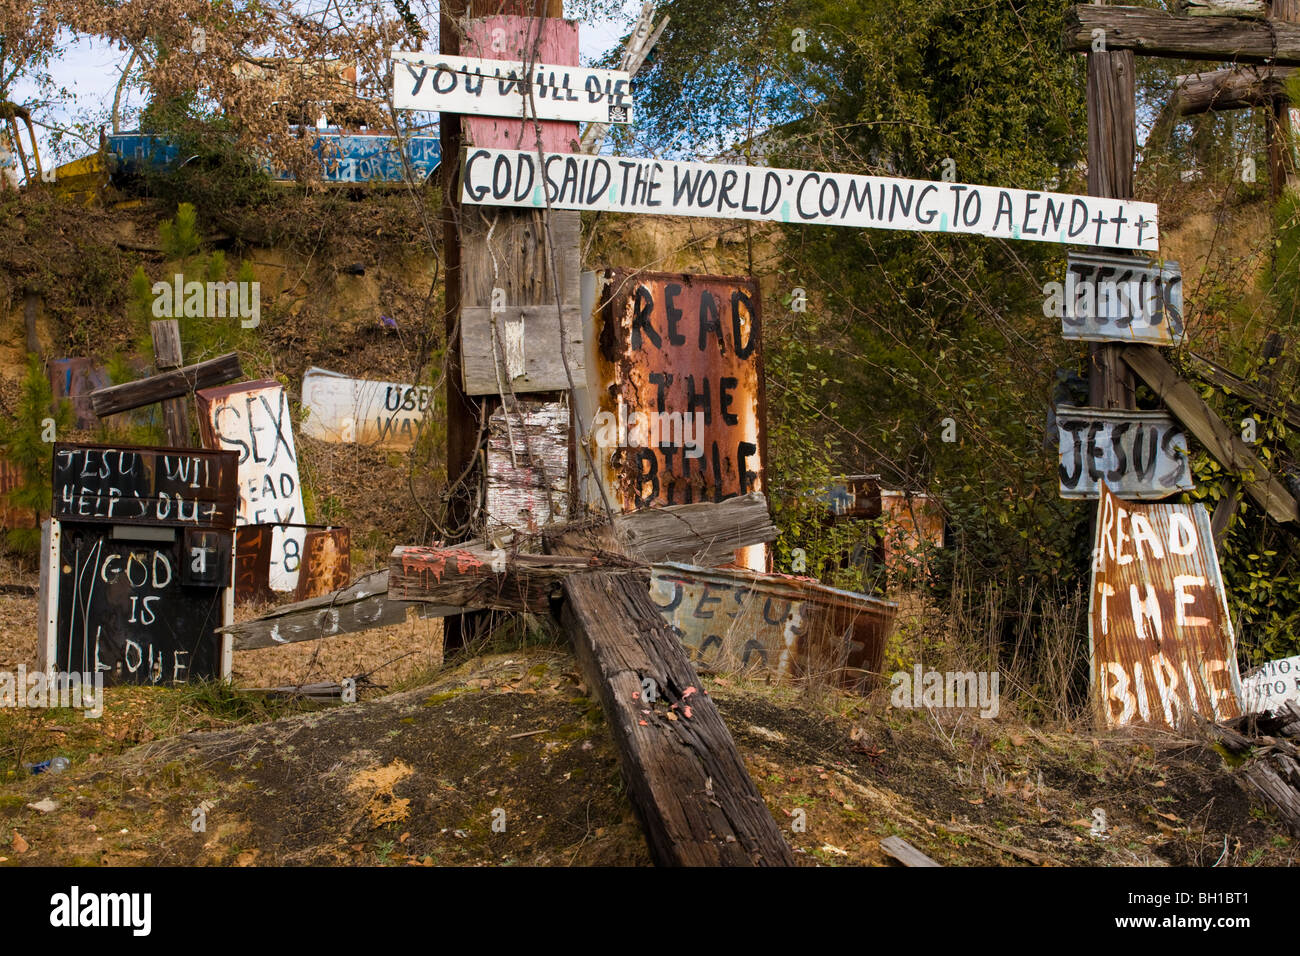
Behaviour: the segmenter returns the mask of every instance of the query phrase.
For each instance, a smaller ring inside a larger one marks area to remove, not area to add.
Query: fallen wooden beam
[[[591,569],[643,567],[689,553],[715,565],[731,560],[737,548],[772,540],[777,536],[763,494],[753,493],[724,501],[650,509],[616,515],[613,524],[602,518],[551,526],[542,531],[543,555],[493,549],[478,541],[446,547],[397,547],[390,557],[389,593],[394,600],[424,602],[474,609],[546,612],[558,594],[558,585],[570,574]]]
[[[570,574],[603,565],[630,565],[634,563],[614,555],[599,561],[590,557],[518,553],[490,549],[477,541],[467,544],[443,547],[398,546],[390,557],[388,592],[390,600],[432,603],[456,608],[451,613],[480,609],[549,613],[552,601],[560,597],[559,585]]]
[[[1226,469],[1239,475],[1247,493],[1278,523],[1291,526],[1300,516],[1297,502],[1284,485],[1271,475],[1266,467],[1236,433],[1227,427],[1190,384],[1180,378],[1165,358],[1151,345],[1124,345],[1121,352],[1123,359],[1152,389],[1170,411]]]
[[[1297,71],[1293,68],[1278,68],[1250,65],[1176,77],[1173,101],[1175,114],[1184,117],[1207,112],[1264,106],[1279,98],[1286,99],[1285,83]]]
[[[880,842],[881,850],[889,856],[905,866],[910,867],[937,867],[941,865],[898,836],[890,836]]]
[[[1092,51],[1095,40],[1104,38],[1105,51],[1130,49],[1139,54],[1201,60],[1218,60],[1286,66],[1300,66],[1300,25],[1272,19],[1266,21],[1213,17],[1179,17],[1157,10],[1139,7],[1078,4],[1069,8],[1064,16],[1063,47],[1070,52]]]
[[[759,794],[713,701],[706,694],[677,637],[663,621],[649,596],[649,577],[642,571],[620,573],[594,572],[571,575],[563,583],[565,602],[562,614],[588,685],[598,692],[617,747],[630,798],[641,821],[653,861],[660,866],[719,866],[794,865],[793,854]]]
[[[234,650],[250,650],[362,631],[402,623],[406,620],[409,605],[390,598],[388,591],[389,571],[381,571],[364,577],[335,593],[282,606],[254,620],[219,628],[217,632],[232,635]],[[461,613],[459,607],[436,607],[423,604],[417,606],[419,616],[425,618]]]
[[[603,516],[543,530],[544,548],[550,554],[594,554],[602,552],[620,552],[640,562],[651,564],[669,561],[711,566],[731,562],[737,549],[776,540],[777,530],[771,519],[765,495],[752,492],[717,503],[709,502],[647,509],[615,515],[612,534],[609,522]]]
[[[1252,19],[1263,19],[1268,17],[1270,12],[1269,0],[1176,0],[1175,8],[1177,13],[1184,16],[1217,17],[1232,17]]]
[[[242,377],[243,373],[237,353],[232,352],[207,361],[172,370],[143,379],[97,390],[90,394],[93,411],[101,418],[170,399],[182,397],[196,390],[222,384]]]
[[[1281,401],[1270,395],[1263,389],[1238,377],[1212,361],[1194,353],[1188,353],[1193,374],[1205,381],[1215,385],[1243,399],[1265,414],[1281,418],[1294,427],[1300,428],[1300,407]]]

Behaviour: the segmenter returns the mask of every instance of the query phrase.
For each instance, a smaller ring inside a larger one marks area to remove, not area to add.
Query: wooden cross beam
[[[1177,117],[1197,115],[1205,112],[1269,106],[1278,98],[1286,99],[1285,82],[1296,73],[1296,68],[1247,65],[1175,77],[1175,88],[1169,107]]]
[[[90,394],[93,411],[101,418],[170,399],[183,397],[197,390],[222,384],[244,377],[237,352],[231,352],[211,360],[172,370],[143,379],[97,390]]]
[[[1064,16],[1063,45],[1067,52],[1090,52],[1096,39],[1104,39],[1105,51],[1128,50],[1144,55],[1199,60],[1220,60],[1241,63],[1257,63],[1275,66],[1300,66],[1300,25],[1276,19],[1266,21],[1219,17],[1178,17],[1161,11],[1138,7],[1083,4],[1070,7]]]

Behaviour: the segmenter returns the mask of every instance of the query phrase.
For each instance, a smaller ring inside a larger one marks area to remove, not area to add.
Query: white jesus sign
[[[835,173],[646,159],[479,148],[467,148],[462,155],[462,201],[468,204],[705,217],[980,235],[1009,239],[1079,244],[1148,251],[1158,250],[1157,206],[1150,203],[1038,191]]]

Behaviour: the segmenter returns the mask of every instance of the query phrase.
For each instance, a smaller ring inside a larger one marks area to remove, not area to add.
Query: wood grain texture
[[[1135,59],[1132,50],[1088,53],[1086,95],[1088,122],[1087,146],[1088,194],[1094,196],[1129,199],[1133,197],[1136,150],[1136,102]],[[1135,386],[1132,373],[1119,358],[1117,347],[1106,343],[1094,343],[1089,345],[1090,403],[1093,407],[1107,409],[1131,409],[1136,407]]]
[[[97,390],[91,393],[90,397],[95,414],[102,417],[189,394],[195,390],[220,385],[244,376],[237,353],[232,352],[204,362],[191,365],[132,382]]]
[[[1176,116],[1185,117],[1211,111],[1230,110],[1268,105],[1277,97],[1285,98],[1285,82],[1297,71],[1293,68],[1271,67],[1249,65],[1177,77],[1172,102]]]
[[[388,586],[389,597],[394,600],[423,602],[474,610],[486,609],[548,613],[560,594],[559,585],[571,574],[615,562],[627,567],[634,563],[626,559],[608,558],[600,562],[581,556],[552,556],[492,550],[478,541],[460,545],[444,547],[399,546],[391,553]]]
[[[507,307],[494,315],[489,307],[465,307],[461,311],[464,382],[465,392],[470,395],[524,394],[545,391],[569,391],[569,373],[579,386],[586,381],[583,323],[577,305],[567,306],[561,314],[552,304]],[[507,362],[507,325],[522,321],[524,362],[523,374],[513,378]],[[560,351],[561,321],[564,325],[568,347],[568,371]]]
[[[182,348],[178,321],[174,319],[154,320],[150,324],[156,367],[160,373],[183,367]],[[187,397],[163,399],[164,425],[167,442],[171,447],[183,447],[190,444],[190,428],[189,401]]]
[[[284,605],[257,619],[217,629],[234,637],[234,650],[250,650],[362,631],[405,622],[409,605],[390,599],[388,593],[388,571],[383,571],[363,578],[338,592],[308,600]],[[459,612],[460,608],[440,608],[425,605],[416,607],[419,617],[436,617]]]
[[[778,532],[769,514],[766,498],[762,493],[754,492],[717,503],[710,502],[646,509],[618,514],[611,525],[603,515],[544,530],[543,540],[546,553],[578,555],[622,554],[642,563],[684,562],[702,566],[715,566],[733,561],[736,549],[775,540]]]
[[[1264,19],[1270,15],[1270,7],[1269,0],[1176,0],[1175,8],[1177,13],[1184,16],[1203,17],[1232,17],[1252,19]]]
[[[1300,26],[1275,20],[1264,22],[1255,20],[1209,17],[1177,17],[1161,11],[1139,7],[1078,4],[1066,10],[1062,38],[1064,50],[1072,52],[1091,51],[1094,30],[1104,30],[1107,51],[1130,50],[1145,55],[1201,60],[1220,60],[1245,63],[1264,63],[1281,66],[1300,66]]]
[[[1151,388],[1170,411],[1226,469],[1240,476],[1246,491],[1274,520],[1284,525],[1292,525],[1300,516],[1295,498],[1268,470],[1237,433],[1229,429],[1188,383],[1181,379],[1163,356],[1153,346],[1122,346],[1122,358]]]
[[[594,572],[570,576],[564,583],[565,603],[561,614],[587,682],[599,695],[618,750],[623,774],[654,863],[661,866],[794,866],[793,854],[762,799],[713,701],[707,696],[676,635],[666,626],[648,595],[649,581],[645,572]],[[654,700],[645,697],[646,680],[653,681]]]
[[[880,842],[880,847],[887,855],[908,867],[936,867],[941,866],[899,836],[890,836]]]

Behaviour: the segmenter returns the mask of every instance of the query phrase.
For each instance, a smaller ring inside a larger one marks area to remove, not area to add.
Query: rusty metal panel
[[[511,413],[500,407],[489,418],[487,458],[487,482],[485,500],[486,526],[489,532],[503,528],[534,532],[545,525],[570,517],[570,419],[568,406],[564,403],[521,400]]]
[[[273,527],[266,525],[246,525],[236,529],[235,558],[235,599],[237,603],[265,603],[270,601],[274,595],[269,586],[269,575],[272,545]]]
[[[880,490],[880,499],[883,522],[883,546],[886,575],[892,581],[902,574],[922,574],[928,571],[927,552],[944,546],[945,536],[944,514],[937,501],[924,493],[909,493],[897,490]]]
[[[1194,715],[1219,721],[1240,715],[1241,685],[1235,655],[1235,642],[1207,511],[1202,504],[1143,504],[1118,499],[1102,481],[1096,529],[1089,613],[1093,696],[1102,723],[1109,728],[1138,723],[1178,730],[1191,723]]]
[[[407,451],[417,442],[425,427],[425,415],[434,402],[434,388],[427,386],[355,379],[319,368],[311,368],[304,374],[302,386],[302,405],[305,413],[301,427],[304,436],[335,443],[355,443]]]
[[[1097,483],[1104,478],[1114,494],[1137,499],[1160,499],[1195,487],[1188,459],[1188,446],[1186,436],[1168,413],[1162,411],[1110,410],[1096,408],[1059,405],[1055,408],[1059,453],[1059,495],[1067,500],[1097,497]]]
[[[828,515],[833,519],[867,519],[879,517],[882,509],[879,475],[852,475],[834,479],[828,484],[813,491],[810,497],[825,504]]]
[[[94,359],[83,357],[53,359],[49,362],[48,373],[55,407],[66,398],[71,404],[75,419],[75,427],[82,429],[96,428],[101,421],[94,412],[89,393],[112,384],[105,369]]]
[[[350,546],[350,529],[310,530],[305,537],[300,571],[294,599],[300,601],[327,594],[346,587],[351,581]]]
[[[715,670],[760,673],[780,679],[808,678],[827,681],[850,690],[865,691],[876,685],[882,666],[886,643],[893,627],[898,605],[891,601],[840,590],[805,579],[738,569],[712,569],[667,562],[652,567],[651,597],[685,646],[692,661]]]
[[[287,396],[282,386],[274,380],[261,380],[196,391],[202,440],[206,447],[235,450],[238,454],[238,525],[275,524],[268,580],[272,589],[279,592],[295,590],[304,537],[304,507]]]
[[[595,368],[589,374],[595,404],[584,441],[606,495],[620,510],[725,499],[752,491],[766,491],[765,395],[761,354],[760,293],[754,278],[609,270],[605,275],[598,325]],[[758,547],[743,551],[745,564],[760,568],[765,549]]]

